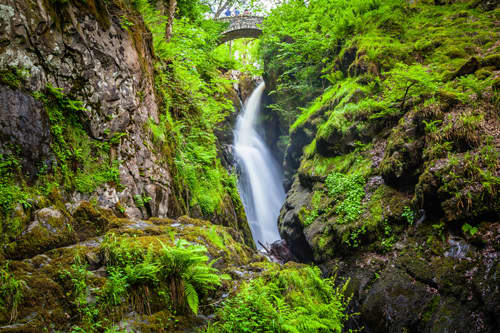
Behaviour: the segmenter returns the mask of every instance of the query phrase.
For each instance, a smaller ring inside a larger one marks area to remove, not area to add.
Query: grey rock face
[[[20,145],[23,151],[23,165],[30,174],[34,174],[38,165],[50,159],[50,132],[40,104],[28,94],[41,90],[48,84],[62,88],[71,98],[83,101],[85,109],[83,118],[90,136],[99,140],[108,139],[118,132],[126,133],[118,147],[111,153],[122,163],[119,167],[121,182],[125,189],[120,192],[115,189],[101,188],[97,192],[98,205],[113,208],[119,201],[130,217],[165,216],[169,214],[169,204],[171,176],[164,159],[154,152],[147,124],[149,120],[158,121],[158,111],[153,88],[151,58],[151,36],[142,25],[134,28],[141,30],[141,40],[134,40],[133,35],[120,26],[119,17],[123,14],[120,9],[111,4],[106,7],[110,18],[109,22],[102,23],[81,4],[70,4],[57,12],[43,1],[13,0],[0,0],[0,69],[21,68],[30,73],[24,88],[29,92],[13,91],[0,85],[0,143],[6,143],[8,139]],[[134,203],[134,195],[152,197],[147,209],[138,209]],[[88,196],[75,193],[71,201],[86,200]]]
[[[18,147],[23,158],[23,168],[27,171],[27,175],[33,176],[37,174],[37,169],[43,165],[49,165],[50,154],[50,132],[48,123],[43,110],[42,104],[31,96],[19,90],[15,91],[5,86],[0,86],[0,153],[6,153],[10,151],[9,144],[13,144]]]
[[[299,214],[301,209],[311,200],[312,193],[301,185],[299,181],[296,180],[292,186],[292,188],[288,193],[286,200],[281,210],[278,222],[278,226],[281,237],[285,239],[291,249],[293,249],[293,254],[303,261],[310,261],[312,258],[312,252],[310,247],[305,238],[302,227]]]

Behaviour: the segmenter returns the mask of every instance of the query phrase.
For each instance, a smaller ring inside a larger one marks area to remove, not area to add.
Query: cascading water
[[[255,243],[260,247],[259,241],[263,244],[270,244],[280,238],[277,226],[277,221],[281,207],[285,199],[285,194],[282,182],[282,171],[257,130],[257,120],[261,109],[262,97],[266,84],[261,83],[252,93],[246,102],[242,112],[238,118],[235,133],[235,151],[240,171],[238,187]]]

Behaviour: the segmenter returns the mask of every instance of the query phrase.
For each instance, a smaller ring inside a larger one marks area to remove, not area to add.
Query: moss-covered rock
[[[71,218],[67,216],[62,212],[53,207],[51,208],[44,208],[34,213],[34,220],[28,225],[26,229],[17,240],[6,246],[6,254],[8,258],[16,258],[16,259],[28,257],[39,254],[51,249],[75,243],[77,239],[73,226]]]

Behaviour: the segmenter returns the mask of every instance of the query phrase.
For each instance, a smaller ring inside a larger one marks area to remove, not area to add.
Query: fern
[[[341,332],[346,319],[345,308],[348,301],[342,297],[343,289],[334,289],[332,279],[321,279],[319,269],[310,267],[285,267],[274,266],[263,276],[244,284],[239,293],[233,298],[229,299],[218,313],[218,322],[208,327],[208,332],[291,332],[295,333],[304,332]]]
[[[167,246],[160,241],[162,249],[160,260],[163,277],[164,280],[171,281],[171,284],[176,285],[183,284],[185,297],[190,309],[196,314],[198,310],[199,298],[199,293],[204,293],[221,285],[221,278],[217,275],[218,271],[211,266],[206,255],[207,250],[204,246],[198,245],[191,245],[186,241],[181,239],[172,247]],[[182,305],[178,295],[172,294],[172,299],[177,306]]]
[[[187,302],[191,310],[194,314],[198,314],[199,299],[198,294],[194,286],[190,283],[185,282],[184,284],[185,288],[185,293]]]

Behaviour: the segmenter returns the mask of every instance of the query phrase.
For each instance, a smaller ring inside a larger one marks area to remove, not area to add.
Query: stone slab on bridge
[[[229,24],[228,28],[223,32],[219,40],[219,44],[225,43],[225,42],[240,38],[258,38],[262,33],[260,26],[262,24],[264,17],[259,16],[245,15],[240,15],[238,16],[226,17],[218,19],[218,21],[223,22],[228,22]]]

